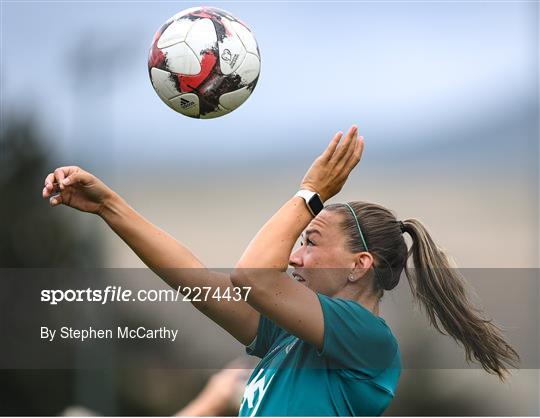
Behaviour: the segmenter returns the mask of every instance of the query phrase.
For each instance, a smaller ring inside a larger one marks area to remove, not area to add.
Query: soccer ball
[[[260,56],[257,43],[251,31],[245,24],[226,12],[217,8],[197,7],[182,11],[167,20],[154,36],[148,60],[149,75],[153,86],[159,97],[172,109],[186,116],[205,119],[218,117],[227,114],[241,105],[252,93],[257,83],[260,71]]]

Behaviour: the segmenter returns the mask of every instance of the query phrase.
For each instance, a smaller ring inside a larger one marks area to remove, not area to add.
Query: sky
[[[151,87],[146,62],[153,34],[166,19],[183,9],[200,4],[192,2],[123,2],[96,1],[78,2],[2,1],[1,59],[2,118],[14,111],[35,115],[52,146],[67,159],[83,161],[107,154],[118,161],[192,161],[197,158],[239,160],[277,155],[285,159],[301,151],[309,155],[321,151],[334,133],[356,123],[367,144],[376,149],[401,149],[411,146],[430,148],[449,141],[454,127],[474,130],[494,123],[519,123],[538,107],[538,4],[534,2],[216,2],[207,5],[224,9],[246,22],[255,34],[261,53],[261,72],[258,85],[246,103],[229,115],[213,120],[194,120],[176,113],[163,104]]]

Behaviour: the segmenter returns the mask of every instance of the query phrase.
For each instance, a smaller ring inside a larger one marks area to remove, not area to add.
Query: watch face
[[[314,194],[311,199],[310,199],[308,204],[312,211],[314,215],[317,215],[324,207],[323,203],[320,198],[317,194]]]

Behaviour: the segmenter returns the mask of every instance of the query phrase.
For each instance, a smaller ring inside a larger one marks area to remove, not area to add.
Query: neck
[[[370,291],[364,290],[354,292],[349,289],[343,289],[335,295],[333,296],[345,299],[353,300],[357,302],[377,316],[379,315],[379,305],[380,299],[377,294]]]
[[[367,309],[371,311],[374,315],[378,316],[379,314],[379,304],[380,300],[375,294],[371,294],[369,295],[361,295],[356,301]]]

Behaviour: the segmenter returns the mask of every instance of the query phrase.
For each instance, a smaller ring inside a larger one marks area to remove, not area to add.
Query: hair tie
[[[403,233],[405,232],[405,224],[401,221],[399,221],[399,226],[402,234]]]

